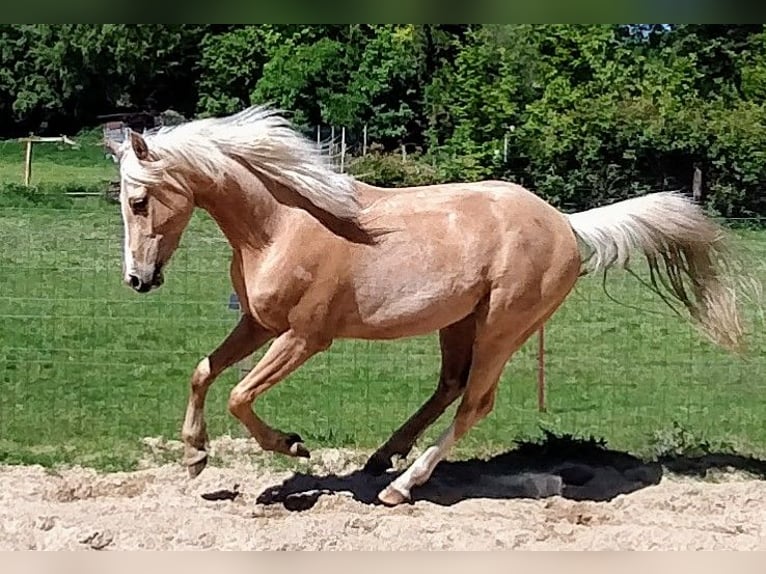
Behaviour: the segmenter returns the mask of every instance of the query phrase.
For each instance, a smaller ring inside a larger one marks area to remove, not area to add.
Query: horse
[[[196,207],[208,212],[231,246],[230,280],[242,307],[241,319],[220,345],[198,362],[192,374],[182,431],[185,464],[190,478],[197,477],[207,464],[209,443],[204,414],[206,392],[223,371],[271,342],[261,359],[230,391],[227,407],[264,450],[296,457],[311,456],[300,435],[272,428],[253,411],[255,400],[337,339],[389,340],[438,332],[442,364],[435,391],[368,459],[362,470],[377,476],[392,468],[394,457],[406,457],[422,433],[456,400],[461,399],[448,428],[409,467],[378,493],[379,502],[392,506],[411,500],[411,489],[425,483],[456,442],[493,410],[498,382],[504,367],[517,350],[555,313],[581,277],[628,266],[632,253],[644,256],[652,281],[644,282],[668,302],[685,307],[684,316],[715,344],[735,353],[741,349],[744,334],[727,233],[694,201],[679,192],[650,193],[568,215],[521,185],[495,180],[396,188],[375,187],[336,170],[318,146],[300,134],[283,112],[268,106],[254,106],[231,115],[193,120],[177,126],[129,133],[123,144],[109,143],[119,163],[121,216],[124,229],[123,280],[138,293],[147,293],[163,285],[165,271]]]

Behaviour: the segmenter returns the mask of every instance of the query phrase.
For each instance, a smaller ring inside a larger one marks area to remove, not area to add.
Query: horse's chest
[[[290,313],[302,299],[313,279],[312,273],[299,266],[290,273],[272,269],[271,273],[262,272],[251,275],[245,282],[249,310],[259,323],[273,331],[280,332],[289,328],[289,321]]]
[[[257,287],[247,287],[247,307],[249,312],[256,320],[260,324],[270,330],[276,332],[281,332],[285,330],[287,321],[287,306],[284,300],[284,295],[277,290],[269,288]]]

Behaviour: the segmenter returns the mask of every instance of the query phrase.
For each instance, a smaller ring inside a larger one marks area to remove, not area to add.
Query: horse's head
[[[173,185],[165,164],[159,156],[151,150],[145,138],[131,130],[127,143],[119,147],[111,143],[107,143],[120,162],[121,187],[120,192],[121,213],[124,226],[124,250],[123,269],[125,282],[139,293],[145,293],[161,285],[163,281],[163,267],[167,264],[178,245],[194,209],[193,199],[189,193]]]

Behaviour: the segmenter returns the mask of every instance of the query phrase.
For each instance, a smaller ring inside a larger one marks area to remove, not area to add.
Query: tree
[[[2,100],[0,110],[10,122],[29,130],[48,129],[56,131],[94,122],[97,115],[111,111],[117,107],[142,107],[159,108],[172,106],[187,114],[192,110],[195,99],[194,80],[201,26],[135,25],[70,25],[4,25],[0,31],[0,96]]]
[[[203,37],[201,46],[198,111],[203,115],[219,115],[239,111],[250,104],[251,95],[263,71],[264,66],[273,59],[286,36],[280,26],[271,25],[249,25],[233,27],[220,33],[211,30]]]

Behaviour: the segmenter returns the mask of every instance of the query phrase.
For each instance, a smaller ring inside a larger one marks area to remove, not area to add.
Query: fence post
[[[316,139],[317,147],[321,149],[321,124],[318,124],[316,130]]]
[[[695,167],[693,177],[692,190],[693,198],[696,202],[701,203],[702,199],[702,172],[699,167]]]
[[[31,183],[33,151],[33,147],[35,143],[64,143],[78,148],[78,143],[64,135],[53,137],[45,137],[35,136],[32,132],[28,137],[20,138],[18,141],[26,144],[25,149],[24,178],[24,185],[28,187]]]
[[[334,164],[335,136],[335,127],[331,125],[331,134],[330,143],[329,154],[331,157]]]
[[[340,169],[341,174],[344,172],[345,156],[346,149],[345,138],[345,127],[341,127],[341,146]]]
[[[26,142],[25,168],[24,175],[24,182],[25,186],[29,186],[31,181],[32,159],[32,148],[33,144],[32,139],[32,134],[30,134],[30,138]]]
[[[367,125],[366,123],[363,127],[363,156],[366,156],[367,150]]]
[[[504,136],[503,154],[504,162],[505,163],[507,163],[508,149],[508,136],[507,132]]]

